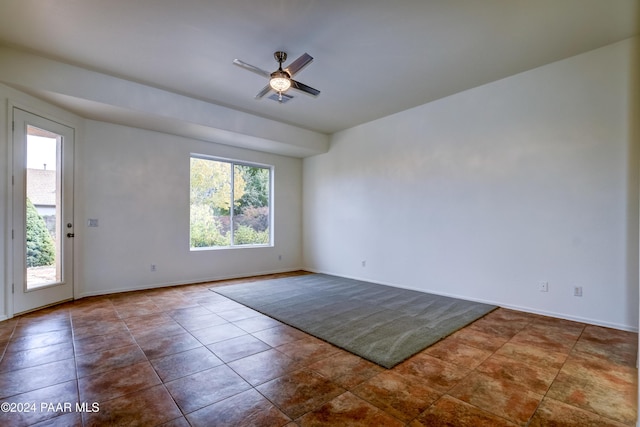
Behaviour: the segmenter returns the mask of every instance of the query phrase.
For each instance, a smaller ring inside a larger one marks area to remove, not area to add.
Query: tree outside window
[[[269,245],[271,224],[270,206],[271,168],[263,166],[192,156],[190,171],[190,248],[210,248],[251,245]]]

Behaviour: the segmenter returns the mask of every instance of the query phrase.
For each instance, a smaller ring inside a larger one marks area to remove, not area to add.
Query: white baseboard
[[[153,289],[166,287],[192,285],[197,284],[211,282],[244,278],[248,277],[284,273],[302,270],[301,266],[300,268],[292,268],[255,272],[234,275],[212,276],[194,279],[188,281],[168,282],[150,284],[139,286],[129,286],[91,292],[80,293],[74,297],[76,300],[82,298],[95,296],[108,295],[119,293],[136,291]]]

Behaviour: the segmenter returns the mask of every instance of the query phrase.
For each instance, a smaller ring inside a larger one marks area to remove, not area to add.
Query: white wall
[[[76,207],[76,277],[79,296],[151,287],[168,284],[197,282],[223,278],[292,270],[301,267],[301,192],[302,160],[293,158],[268,154],[139,129],[89,120],[85,126],[85,138],[78,148],[79,161],[77,166],[76,187],[77,202]],[[189,251],[189,176],[190,152],[273,165],[275,182],[274,199],[275,223],[274,247],[195,251]],[[99,228],[88,228],[87,222],[89,218],[99,219]],[[157,271],[150,272],[150,264],[157,264]]]
[[[77,130],[75,165],[75,206],[74,273],[76,298],[122,291],[300,269],[302,264],[302,160],[129,127],[83,119],[4,85],[0,85],[0,239],[3,243],[0,247],[0,321],[11,315],[11,266],[9,162],[11,134],[8,117],[8,103],[69,125]],[[266,164],[274,166],[274,247],[213,250],[190,252],[189,247],[189,176],[190,152]],[[88,218],[98,218],[100,227],[88,228]],[[157,264],[157,272],[150,272],[150,263]]]
[[[2,286],[9,290],[8,273],[8,151],[7,100],[17,101],[21,106],[80,127],[77,149],[76,178],[76,277],[78,297],[169,284],[296,269],[302,265],[301,251],[308,269],[478,300],[628,329],[638,329],[638,216],[637,153],[629,113],[631,41],[625,41],[397,114],[334,135],[330,152],[303,161],[183,137],[81,119],[0,84],[0,223]],[[276,248],[189,252],[187,236],[188,153],[195,152],[271,164],[276,167]],[[540,280],[550,281],[549,293],[539,293],[536,286]],[[7,315],[5,295],[0,295],[0,319]],[[100,228],[86,228],[87,218],[99,218]],[[583,298],[572,297],[573,285],[585,288]],[[304,248],[300,233],[304,207]],[[158,264],[158,272],[149,272],[150,263]]]
[[[629,82],[638,70],[630,70],[632,42],[627,40],[334,134],[329,152],[304,159],[304,252],[306,269],[454,296],[627,329],[638,329],[638,172],[629,114]],[[538,292],[539,281],[549,281],[548,293]],[[573,297],[573,286],[583,286],[584,297]]]

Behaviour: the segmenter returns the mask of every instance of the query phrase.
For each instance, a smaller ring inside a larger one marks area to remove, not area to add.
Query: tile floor
[[[180,426],[442,426],[635,426],[637,407],[637,334],[503,309],[498,309],[389,371],[209,291],[210,287],[241,282],[229,281],[159,289],[83,299],[0,322],[0,425],[95,426],[101,425]]]

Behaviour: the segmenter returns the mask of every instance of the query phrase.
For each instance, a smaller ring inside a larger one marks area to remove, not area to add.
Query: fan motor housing
[[[280,63],[282,63],[286,61],[287,57],[287,53],[282,51],[276,51],[274,54],[274,58]]]

